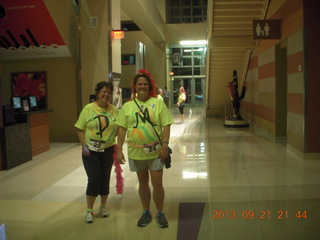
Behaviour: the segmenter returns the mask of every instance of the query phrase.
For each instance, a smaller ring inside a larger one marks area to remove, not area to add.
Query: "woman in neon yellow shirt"
[[[180,87],[179,91],[178,102],[177,101],[178,108],[180,112],[181,118],[180,122],[181,124],[184,123],[184,110],[186,98],[186,93],[184,87]]]
[[[168,146],[170,134],[170,126],[173,122],[172,118],[168,109],[162,100],[158,99],[155,92],[155,85],[150,73],[143,69],[134,77],[132,88],[134,99],[125,103],[120,111],[116,121],[118,128],[118,144],[117,159],[119,163],[124,164],[125,160],[122,150],[122,147],[127,135],[128,155],[130,170],[137,173],[139,184],[139,194],[143,209],[143,213],[137,224],[138,227],[145,227],[151,222],[150,203],[151,195],[151,191],[149,187],[149,177],[153,187],[153,196],[157,211],[156,220],[160,227],[164,228],[168,227],[168,223],[163,212],[164,196],[164,190],[162,181],[164,162],[168,155]]]
[[[116,132],[116,126],[115,121],[119,111],[118,109],[109,103],[113,90],[113,84],[104,81],[97,84],[95,90],[97,98],[95,102],[87,104],[83,109],[75,125],[77,129],[77,134],[82,147],[82,159],[88,178],[86,194],[87,202],[87,211],[85,217],[85,222],[90,223],[94,223],[94,217],[93,208],[97,195],[101,196],[100,216],[104,217],[109,216],[106,206],[109,193],[109,189],[110,175],[113,163],[113,157]]]

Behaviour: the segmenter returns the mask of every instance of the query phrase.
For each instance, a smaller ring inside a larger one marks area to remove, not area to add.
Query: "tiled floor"
[[[117,195],[115,189],[115,174],[112,174],[112,192],[109,197],[108,206],[110,210],[110,218],[97,218],[93,224],[84,224],[86,176],[81,161],[79,144],[75,143],[52,143],[50,151],[37,156],[31,161],[8,171],[0,171],[0,225],[4,223],[8,240],[94,239],[137,240],[149,239],[186,240],[201,239],[232,240],[252,239],[256,240],[265,239],[320,239],[320,160],[303,160],[289,151],[285,144],[273,142],[255,133],[253,129],[232,129],[224,128],[222,119],[205,119],[202,108],[193,108],[192,114],[186,106],[186,124],[172,124],[170,144],[174,152],[172,156],[172,168],[164,170],[164,182],[166,193],[165,209],[170,226],[166,229],[160,229],[154,221],[145,228],[135,227],[141,212],[136,175],[130,172],[127,165],[123,166],[125,182],[124,195]],[[176,123],[180,121],[177,109],[171,109]],[[155,216],[155,208],[152,203],[152,212]],[[99,207],[98,201],[95,210]],[[196,232],[197,238],[193,237]]]

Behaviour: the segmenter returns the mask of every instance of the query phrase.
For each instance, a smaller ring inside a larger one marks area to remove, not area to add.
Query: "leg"
[[[108,211],[106,206],[109,193],[110,183],[110,179],[111,171],[113,164],[113,155],[114,151],[113,147],[112,147],[105,149],[105,151],[100,157],[101,168],[100,175],[100,182],[101,180],[99,192],[101,199],[100,212],[100,216],[103,217],[108,217],[109,215]]]
[[[94,210],[93,209],[94,205],[96,198],[97,197],[93,196],[86,195],[87,204],[87,208],[90,209]]]
[[[113,164],[113,155],[114,151],[113,147],[106,149],[104,153],[99,157],[100,159],[100,167],[101,165],[100,172],[100,185],[99,194],[101,197],[101,205],[106,205],[110,189],[110,177]]]
[[[185,104],[183,103],[181,103],[179,107],[180,115],[181,115],[181,119],[180,123],[184,123],[184,110]]]
[[[102,195],[100,196],[101,198],[101,205],[104,206],[106,205],[108,197],[108,195]]]
[[[162,181],[163,171],[163,169],[159,170],[151,170],[151,179],[153,187],[153,196],[155,204],[157,208],[157,217],[156,215],[157,222],[160,228],[166,228],[169,226],[164,213],[163,211],[164,199],[164,195],[165,195]]]
[[[163,210],[164,198],[165,194],[163,186],[162,178],[163,174],[163,169],[159,170],[152,170],[150,171],[151,175],[151,180],[153,187],[153,198],[158,212],[162,212]]]
[[[100,165],[99,160],[96,155],[92,152],[90,152],[90,157],[85,157],[87,156],[83,155],[82,156],[84,167],[88,177],[88,181],[86,193],[87,207],[87,209],[85,217],[85,222],[88,223],[93,223],[94,221],[94,216],[93,209],[96,198],[98,194],[98,188],[99,182],[97,176],[99,175],[99,171]]]
[[[98,194],[98,188],[97,190],[98,185],[97,178],[99,171],[100,166],[98,160],[98,159],[92,152],[89,158],[83,155],[82,156],[84,167],[88,177],[88,181],[86,193],[87,205],[88,209],[93,209],[94,204],[96,198]]]
[[[145,171],[138,171],[137,174],[138,179],[139,183],[139,194],[143,209],[145,210],[149,210],[150,209],[150,205],[151,193],[149,185],[149,174],[148,170],[143,170]]]
[[[139,182],[139,192],[140,198],[142,205],[144,211],[141,217],[137,223],[137,226],[140,227],[144,227],[148,225],[152,220],[151,214],[149,210],[150,208],[150,204],[151,194],[149,186],[149,174],[148,170],[144,170],[142,171],[138,171],[137,174]]]

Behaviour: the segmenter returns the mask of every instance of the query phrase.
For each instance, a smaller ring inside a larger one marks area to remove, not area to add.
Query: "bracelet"
[[[169,143],[168,141],[162,141],[162,143],[170,144]]]

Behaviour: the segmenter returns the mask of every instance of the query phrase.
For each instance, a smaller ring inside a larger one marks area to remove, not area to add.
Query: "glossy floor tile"
[[[76,143],[51,143],[51,150],[37,156],[31,161],[8,171],[0,171],[0,225],[4,223],[8,240],[95,239],[139,240],[150,239],[184,240],[203,239],[229,240],[256,239],[320,239],[320,160],[303,160],[289,150],[283,142],[274,142],[255,132],[253,128],[243,129],[235,129],[223,128],[223,119],[205,118],[203,108],[186,108],[186,120],[184,124],[179,124],[178,109],[171,109],[176,124],[172,124],[170,144],[173,150],[172,167],[164,170],[164,182],[166,194],[165,209],[170,226],[166,229],[159,228],[154,218],[156,210],[152,202],[151,206],[153,220],[146,228],[139,228],[135,225],[141,213],[136,175],[130,172],[127,165],[123,166],[125,182],[124,195],[117,195],[115,188],[115,174],[112,172],[111,192],[108,202],[110,218],[97,218],[93,224],[84,224],[86,176],[82,165],[80,146]],[[98,199],[94,210],[98,213],[99,204]]]

